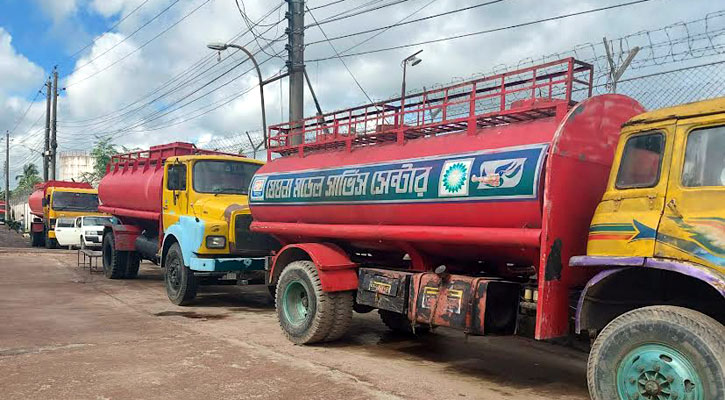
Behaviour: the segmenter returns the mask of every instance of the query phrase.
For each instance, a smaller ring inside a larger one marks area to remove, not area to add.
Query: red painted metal
[[[568,329],[570,288],[584,286],[589,272],[569,269],[568,262],[571,255],[585,253],[588,224],[605,187],[622,123],[644,110],[636,101],[622,95],[606,95],[590,98],[578,103],[573,99],[591,96],[592,67],[572,59],[559,61],[417,94],[406,98],[403,125],[398,99],[315,117],[296,123],[270,127],[269,150],[270,161],[259,170],[260,175],[383,163],[437,156],[452,156],[484,150],[490,151],[539,144],[546,145],[546,158],[540,175],[538,195],[536,199],[475,201],[365,203],[361,204],[252,202],[253,230],[273,234],[286,243],[310,243],[336,240],[345,243],[345,248],[384,250],[411,255],[412,268],[419,270],[444,264],[457,274],[479,274],[483,268],[494,275],[508,263],[524,267],[533,266],[538,273],[539,291],[536,337],[542,339],[563,336]],[[303,134],[303,144],[288,146],[290,136]]]
[[[55,187],[87,189],[92,189],[92,187],[89,183],[51,180],[42,183],[36,184],[33,192],[29,197],[28,201],[30,210],[32,214],[42,217],[43,215],[42,199],[46,196],[48,188]]]
[[[258,232],[269,233],[286,237],[293,236],[332,237],[349,240],[390,242],[399,241],[417,243],[432,243],[495,246],[500,245],[512,245],[530,248],[539,248],[541,229],[493,228],[441,226],[434,230],[421,230],[420,226],[402,225],[380,225],[371,230],[369,225],[351,225],[288,223],[272,222],[252,222],[252,229]]]
[[[134,225],[113,225],[111,226],[114,236],[114,241],[115,249],[119,251],[136,251],[135,242],[137,237],[142,233],[143,229]]]
[[[358,281],[356,269],[357,265],[350,260],[346,252],[337,245],[330,243],[302,243],[284,246],[274,258],[270,272],[271,279],[271,283],[275,283],[281,272],[282,268],[292,261],[300,259],[299,255],[304,253],[303,259],[310,258],[317,268],[323,290],[329,292],[352,290],[357,289]]]
[[[112,156],[106,170],[106,174],[101,181],[98,188],[101,205],[98,210],[119,217],[156,221],[160,219],[162,203],[163,165],[167,158],[177,156],[207,154],[227,154],[208,150],[198,149],[191,143],[175,142],[163,145],[151,146],[149,150],[138,151]]]

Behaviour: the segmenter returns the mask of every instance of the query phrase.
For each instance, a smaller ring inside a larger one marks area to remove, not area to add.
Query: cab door
[[[177,222],[181,216],[187,214],[188,200],[188,189],[189,185],[188,181],[187,164],[177,162],[167,162],[165,166],[163,192],[162,198],[163,228],[165,230],[169,227]]]
[[[725,113],[683,120],[677,125],[677,138],[671,170],[665,209],[657,235],[656,255],[660,257],[679,259],[706,265],[720,270],[725,271]]]
[[[69,218],[60,218],[56,221],[55,232],[56,239],[60,245],[65,246],[71,246],[80,244],[78,240],[79,236],[75,234],[76,229],[75,227],[79,222],[80,217],[75,219]]]
[[[656,232],[664,208],[669,170],[663,166],[669,165],[674,134],[673,122],[649,126],[645,129],[623,133],[619,143],[607,190],[597,209],[590,228],[587,253],[591,255],[650,257],[654,254]]]

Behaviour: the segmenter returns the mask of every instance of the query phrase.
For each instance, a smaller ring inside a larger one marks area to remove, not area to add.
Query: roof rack
[[[194,144],[182,142],[174,142],[168,144],[153,146],[146,150],[135,151],[111,156],[111,158],[106,168],[106,173],[117,170],[127,170],[130,168],[135,169],[141,167],[147,169],[150,167],[160,168],[168,157],[191,155],[231,155],[241,157],[245,157],[241,155],[221,152],[197,148]]]
[[[564,115],[567,110],[576,103],[573,94],[588,98],[592,95],[593,65],[570,58],[560,60],[455,84],[384,101],[333,112],[297,121],[274,125],[269,128],[268,147],[268,159],[272,159],[273,153],[285,156],[296,154],[302,156],[306,153],[324,151],[350,150],[357,147],[370,146],[456,132],[474,133],[481,128]]]

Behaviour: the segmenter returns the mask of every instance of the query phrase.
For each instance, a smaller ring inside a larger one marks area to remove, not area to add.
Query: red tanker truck
[[[377,309],[383,322],[393,330],[416,333],[436,327],[452,327],[473,335],[530,334],[539,341],[584,333],[595,339],[587,370],[591,396],[598,400],[645,398],[725,398],[725,327],[725,251],[696,248],[706,242],[680,229],[681,239],[666,239],[656,231],[660,218],[673,218],[667,237],[674,237],[675,226],[693,226],[724,233],[722,213],[723,187],[705,189],[709,196],[719,193],[709,208],[693,199],[665,202],[675,191],[686,147],[679,125],[688,120],[687,129],[704,129],[716,117],[725,125],[725,99],[702,110],[695,106],[644,114],[644,108],[631,98],[614,94],[592,96],[593,66],[570,58],[377,103],[270,127],[267,162],[251,180],[252,231],[274,235],[284,245],[274,258],[269,283],[276,286],[276,310],[283,333],[296,344],[330,341],[342,336],[350,325],[352,311],[367,312]],[[712,162],[722,162],[722,147],[697,136],[697,148],[715,147]],[[703,160],[683,164],[694,172]],[[677,253],[672,247],[692,249],[691,253]],[[691,211],[697,211],[695,221],[688,220]],[[698,172],[693,177],[716,175]]]
[[[102,204],[99,209],[118,218],[121,223],[105,227],[102,249],[103,272],[109,279],[136,278],[140,261],[146,259],[159,263],[164,269],[165,286],[169,300],[178,305],[187,304],[195,298],[199,283],[264,283],[268,257],[279,245],[268,235],[251,233],[248,228],[251,221],[247,200],[247,192],[253,174],[264,163],[241,156],[198,149],[193,144],[176,142],[152,147],[148,150],[116,155],[111,158],[98,189]]]
[[[97,192],[89,183],[83,182],[57,181],[52,180],[35,185],[35,191],[28,198],[29,209],[34,217],[31,223],[31,245],[35,247],[44,246],[50,249],[57,248],[58,244],[55,234],[55,224],[58,218],[67,217],[74,217],[86,215],[101,215],[98,211],[98,197]]]

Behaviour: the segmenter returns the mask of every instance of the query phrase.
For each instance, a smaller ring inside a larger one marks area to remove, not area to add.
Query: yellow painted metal
[[[49,187],[46,192],[50,199],[49,203],[43,207],[44,214],[48,220],[55,220],[66,217],[71,218],[81,216],[104,216],[108,214],[97,212],[80,211],[55,210],[51,207],[55,193],[61,192],[97,194],[98,193],[97,189],[83,189],[77,188],[55,187]],[[55,238],[54,226],[51,226],[48,232],[48,238]]]
[[[725,186],[686,187],[683,183],[683,171],[688,137],[693,130],[725,126],[725,97],[645,113],[635,117],[624,125],[616,153],[606,192],[596,211],[591,224],[587,251],[589,255],[659,257],[689,261],[725,272]],[[626,142],[631,138],[654,131],[661,131],[665,136],[665,150],[657,184],[650,188],[625,189],[616,187],[616,181]],[[725,160],[725,147],[721,152]]]
[[[164,174],[164,186],[162,199],[163,205],[163,224],[164,230],[178,222],[181,216],[189,216],[198,219],[204,226],[204,238],[211,235],[226,237],[226,247],[219,249],[210,249],[206,247],[206,241],[202,239],[200,248],[193,250],[199,254],[218,255],[230,254],[231,250],[229,245],[235,241],[233,225],[236,215],[243,214],[250,214],[248,202],[248,196],[236,194],[217,194],[196,192],[193,188],[193,164],[199,161],[213,160],[242,162],[259,165],[265,164],[260,160],[223,155],[201,155],[197,156],[184,156],[167,159]],[[168,168],[175,164],[185,165],[187,170],[186,177],[186,191],[170,191],[167,184]]]

